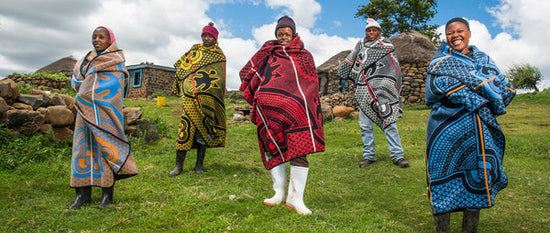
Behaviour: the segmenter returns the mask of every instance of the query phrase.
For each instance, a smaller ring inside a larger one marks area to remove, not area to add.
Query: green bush
[[[71,78],[66,76],[65,74],[61,73],[42,72],[35,72],[33,73],[22,74],[16,73],[12,73],[13,76],[18,76],[37,77],[43,77],[53,79],[57,79],[70,81],[71,79]]]
[[[0,170],[12,170],[23,164],[44,162],[53,158],[71,158],[71,145],[65,142],[58,142],[54,140],[48,135],[41,135],[27,136],[11,130],[5,129],[3,125],[0,125],[0,151],[2,151],[0,158]]]

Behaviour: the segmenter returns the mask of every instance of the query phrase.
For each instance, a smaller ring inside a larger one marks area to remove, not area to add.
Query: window
[[[141,87],[142,77],[142,71],[140,68],[139,70],[135,70],[134,72],[133,79],[133,87]]]

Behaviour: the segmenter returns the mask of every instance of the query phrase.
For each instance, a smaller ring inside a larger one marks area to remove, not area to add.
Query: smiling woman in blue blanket
[[[476,232],[479,218],[479,209],[493,207],[495,195],[507,185],[507,178],[502,167],[504,148],[504,135],[495,117],[506,113],[505,109],[515,95],[515,91],[503,76],[491,58],[476,47],[468,44],[471,34],[468,22],[461,18],[453,18],[446,25],[446,42],[440,46],[430,64],[426,81],[426,103],[432,110],[428,119],[426,150],[427,182],[430,202],[437,232],[448,232],[450,227],[450,212],[464,211],[462,228],[463,232]]]

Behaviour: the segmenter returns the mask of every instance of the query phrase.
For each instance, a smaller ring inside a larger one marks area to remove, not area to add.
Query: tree
[[[415,30],[430,37],[435,42],[439,41],[439,33],[436,32],[438,25],[427,25],[426,22],[432,18],[437,12],[436,8],[437,4],[435,0],[372,0],[366,5],[360,6],[355,16],[356,17],[373,18],[382,21],[381,25],[384,35],[389,36],[399,33]]]
[[[537,87],[537,83],[541,81],[542,77],[540,70],[536,67],[526,63],[524,64],[517,64],[512,66],[509,71],[505,74],[505,78],[509,80],[512,85],[516,88],[520,88],[533,89],[537,92],[539,91]]]

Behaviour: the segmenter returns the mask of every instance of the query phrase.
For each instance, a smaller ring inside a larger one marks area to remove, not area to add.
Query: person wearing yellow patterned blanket
[[[91,201],[91,186],[102,187],[102,196],[99,209],[103,209],[113,202],[113,188],[116,180],[137,175],[137,170],[129,143],[124,132],[122,110],[123,106],[122,97],[124,79],[128,74],[125,65],[125,59],[122,50],[118,49],[113,32],[108,27],[100,26],[95,29],[92,36],[92,42],[94,49],[86,54],[83,59],[76,63],[71,83],[77,94],[75,98],[75,106],[77,110],[73,143],[70,186],[76,189],[76,199],[69,209],[79,208]]]
[[[205,156],[206,148],[221,147],[225,145],[226,130],[225,107],[223,97],[225,93],[226,63],[226,57],[217,42],[218,32],[213,23],[209,23],[203,30],[201,36],[203,43],[193,45],[174,65],[176,69],[176,78],[173,89],[174,94],[182,98],[183,107],[176,144],[176,161],[175,168],[168,174],[171,177],[181,174],[187,151],[197,147],[197,158],[195,168],[195,174],[203,174],[203,163]]]

